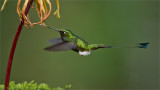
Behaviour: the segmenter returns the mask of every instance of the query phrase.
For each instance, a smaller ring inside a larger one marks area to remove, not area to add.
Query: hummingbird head
[[[75,35],[68,29],[56,29],[51,27],[45,26],[48,28],[59,32],[61,36],[62,39],[68,41],[66,40],[70,40],[73,39]]]
[[[58,30],[62,38],[64,37],[67,38],[71,38],[75,35],[70,31],[72,30],[66,29],[60,29]]]

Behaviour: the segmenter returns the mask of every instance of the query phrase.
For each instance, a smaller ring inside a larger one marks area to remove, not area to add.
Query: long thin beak
[[[43,25],[44,26],[50,29],[57,31],[58,31],[60,30],[47,26],[48,25]],[[39,25],[43,26],[41,25],[43,24],[37,24]]]
[[[60,31],[59,30],[51,27],[46,26],[48,28],[56,31]]]

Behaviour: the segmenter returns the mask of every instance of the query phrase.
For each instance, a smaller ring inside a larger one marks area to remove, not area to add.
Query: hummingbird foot
[[[82,56],[86,56],[90,54],[92,52],[90,51],[79,51],[79,54]]]

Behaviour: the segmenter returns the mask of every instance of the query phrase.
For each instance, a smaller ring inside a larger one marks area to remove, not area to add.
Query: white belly
[[[88,51],[79,51],[79,54],[82,56],[86,56],[90,54],[92,52]]]

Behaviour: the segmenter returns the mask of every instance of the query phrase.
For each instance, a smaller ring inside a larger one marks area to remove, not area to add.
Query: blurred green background
[[[107,90],[124,89],[129,90],[158,90],[160,85],[159,70],[159,33],[159,4],[159,0],[60,0],[60,10],[61,18],[57,19],[53,14],[56,8],[55,0],[51,0],[52,4],[52,15],[47,19],[46,24],[49,26],[56,28],[67,28],[71,30],[76,34],[83,38],[87,41],[91,43],[102,43],[112,45],[120,45],[133,44],[141,42],[150,42],[149,49],[138,49],[134,48],[130,49],[126,48],[118,49],[101,49],[94,51],[91,55],[83,57],[72,51],[58,52],[47,52],[42,49],[50,45],[47,40],[61,36],[57,32],[38,26],[34,26],[32,29],[23,27],[17,46],[13,62],[11,76],[11,80],[18,82],[28,81],[34,80],[39,83],[43,82],[47,83],[52,87],[63,86],[67,84],[72,84],[72,90],[86,90],[93,89],[98,90],[102,89]],[[0,84],[4,84],[5,78],[6,68],[9,54],[16,31],[19,24],[19,18],[16,11],[17,0],[9,0],[3,12],[0,12]],[[30,11],[31,20],[38,21],[37,14],[34,9]],[[2,0],[0,2],[0,6],[2,6]]]

